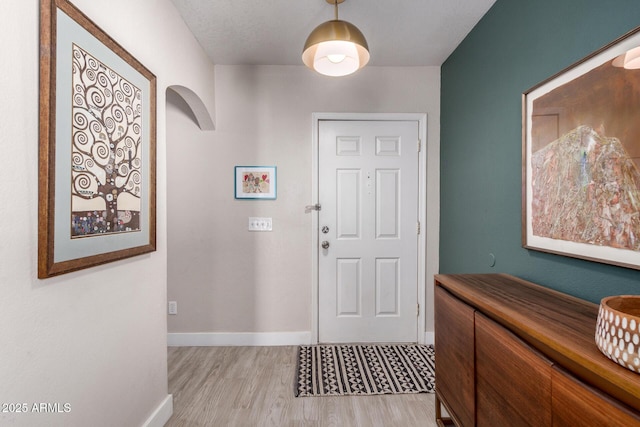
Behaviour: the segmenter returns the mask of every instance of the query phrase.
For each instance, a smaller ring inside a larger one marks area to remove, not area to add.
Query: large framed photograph
[[[523,246],[532,249],[631,268],[640,269],[640,27],[536,86],[523,94]]]
[[[156,247],[155,165],[156,159],[156,79],[154,75],[67,0],[41,0],[40,57],[40,120],[38,244],[38,278],[45,278],[154,251]]]
[[[235,166],[235,199],[276,199],[277,195],[277,168],[274,166]]]

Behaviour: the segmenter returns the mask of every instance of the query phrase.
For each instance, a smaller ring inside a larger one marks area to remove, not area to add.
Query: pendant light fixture
[[[351,23],[338,19],[338,4],[346,0],[326,0],[326,2],[334,5],[335,11],[335,19],[325,22],[314,29],[308,37],[304,46],[302,58],[305,65],[321,74],[329,76],[345,76],[353,73],[366,65],[370,58],[367,41],[361,31]]]

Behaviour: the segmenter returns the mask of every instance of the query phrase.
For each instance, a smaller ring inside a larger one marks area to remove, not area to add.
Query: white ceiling
[[[214,64],[223,65],[253,64],[258,65],[301,65],[302,48],[309,33],[318,25],[334,18],[334,7],[325,0],[172,0],[187,24]],[[494,0],[347,0],[339,6],[339,18],[355,25],[362,31],[368,42],[371,55],[370,65],[385,66],[440,66],[493,4]]]

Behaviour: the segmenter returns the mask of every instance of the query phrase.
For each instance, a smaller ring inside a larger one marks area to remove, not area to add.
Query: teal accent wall
[[[440,273],[479,273],[504,272],[598,303],[603,296],[619,294],[640,294],[640,271],[540,252],[522,248],[521,231],[521,160],[522,156],[521,131],[521,111],[522,93],[640,25],[640,2],[636,0],[498,0],[478,24],[442,66],[441,125],[441,196]],[[495,265],[491,266],[491,254],[495,255]]]

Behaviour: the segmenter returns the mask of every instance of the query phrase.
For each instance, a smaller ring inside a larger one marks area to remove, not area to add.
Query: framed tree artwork
[[[41,0],[40,57],[40,120],[38,246],[38,278],[45,278],[154,251],[156,246],[155,176],[156,148],[156,79],[153,74],[67,0]]]

